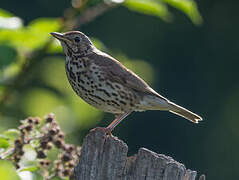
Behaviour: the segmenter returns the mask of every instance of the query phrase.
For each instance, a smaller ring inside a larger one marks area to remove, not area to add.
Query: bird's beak
[[[51,32],[50,34],[57,39],[61,41],[71,42],[69,39],[64,36],[64,34],[56,32]]]

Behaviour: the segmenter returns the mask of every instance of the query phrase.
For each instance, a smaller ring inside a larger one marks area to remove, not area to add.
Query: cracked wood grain
[[[140,148],[137,154],[131,157],[127,157],[128,148],[126,144],[121,140],[116,137],[107,136],[102,128],[98,128],[86,136],[83,143],[79,164],[75,167],[75,179],[78,180],[195,180],[197,172],[186,169],[184,165],[174,160],[170,157],[166,156],[162,154],[158,154],[149,150],[145,148]]]

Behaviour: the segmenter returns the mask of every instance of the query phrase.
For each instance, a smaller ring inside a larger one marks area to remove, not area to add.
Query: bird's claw
[[[94,128],[90,130],[90,134],[95,132],[97,130],[102,130],[106,133],[105,134],[110,136],[111,138],[112,136],[111,129],[109,128],[99,127],[95,127],[97,128]]]

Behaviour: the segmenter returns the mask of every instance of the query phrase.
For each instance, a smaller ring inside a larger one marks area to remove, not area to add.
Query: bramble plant
[[[45,179],[49,179],[57,176],[62,178],[69,177],[73,177],[73,171],[74,167],[77,163],[80,153],[80,146],[76,147],[71,144],[66,144],[64,134],[57,123],[55,119],[54,114],[50,114],[42,119],[38,117],[30,117],[26,119],[21,121],[21,125],[16,129],[11,129],[1,134],[0,139],[0,150],[1,152],[0,157],[5,160],[9,160],[13,163],[17,170],[17,172],[28,171],[34,172],[36,174],[41,174]],[[56,153],[57,157],[51,158],[52,152]]]

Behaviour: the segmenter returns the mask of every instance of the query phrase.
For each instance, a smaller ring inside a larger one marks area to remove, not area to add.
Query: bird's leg
[[[120,116],[120,114],[115,114],[115,120],[112,122],[111,122],[110,126],[109,124],[106,128],[102,127],[104,128],[100,127],[101,129],[102,128],[105,132],[107,134],[110,136],[112,136],[111,130],[112,131],[109,127],[113,125],[114,123],[114,122],[118,121],[118,120]],[[95,128],[90,130],[90,133],[92,133],[98,129],[99,127],[97,127]]]
[[[106,127],[106,133],[108,133],[111,137],[112,134],[111,133],[114,128],[125,118],[133,111],[128,111],[123,114],[116,115],[116,117],[114,121]]]
[[[115,115],[115,120],[109,124],[105,129],[104,127],[104,130],[109,136],[113,136],[112,135],[111,133],[114,128],[125,118],[133,111],[128,111],[123,114],[119,114]],[[95,131],[97,128],[93,128],[95,129],[90,130],[91,133]]]

